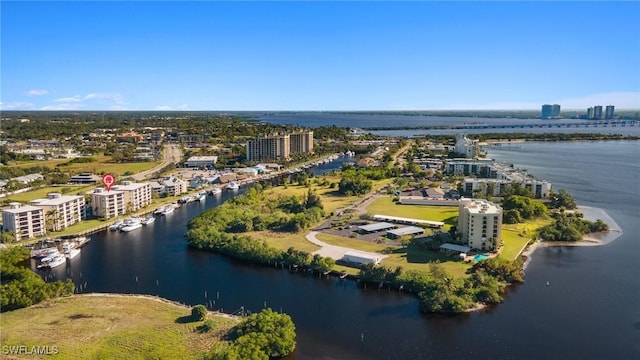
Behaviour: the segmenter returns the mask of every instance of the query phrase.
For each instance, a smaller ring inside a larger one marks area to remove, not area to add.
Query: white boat
[[[54,268],[63,264],[66,263],[66,259],[65,255],[58,253],[57,254],[42,259],[42,263],[37,267],[40,268]]]
[[[123,223],[123,221],[119,220],[113,224],[109,226],[109,230],[112,231],[116,231],[122,227]]]
[[[144,225],[152,224],[155,220],[155,217],[151,215],[149,215],[144,219],[140,222]]]
[[[67,259],[72,259],[75,257],[80,254],[81,250],[77,248],[73,248],[68,251],[65,251],[64,254]]]
[[[237,182],[231,181],[224,187],[228,190],[235,191],[239,189],[239,186]]]
[[[73,239],[73,241],[77,243],[75,247],[78,248],[82,247],[87,244],[90,240],[90,238],[85,236],[80,236]]]
[[[127,225],[121,228],[121,231],[125,232],[129,232],[140,228],[142,227],[142,223],[134,223],[136,224]]]
[[[62,252],[65,253],[71,250],[76,248],[76,245],[77,244],[66,241],[62,243]]]
[[[211,189],[210,193],[213,195],[220,195],[222,193],[222,189],[217,187],[215,187]]]
[[[154,211],[154,214],[159,215],[161,215],[165,209],[166,207],[167,206],[162,206],[158,208]]]
[[[189,203],[195,200],[194,199],[192,196],[182,196],[178,201],[178,203],[183,204]]]
[[[129,232],[138,229],[142,227],[141,219],[137,217],[132,217],[125,219],[125,220],[120,230],[124,232]]]
[[[206,198],[207,193],[204,191],[202,191],[198,193],[198,200],[201,201],[205,200]]]
[[[57,248],[55,247],[51,247],[49,248],[39,249],[31,251],[31,257],[36,258],[40,259],[50,257],[54,255],[59,252]]]
[[[161,211],[161,215],[167,215],[173,212],[177,207],[178,206],[174,204],[170,204],[166,206],[165,206],[162,212]]]

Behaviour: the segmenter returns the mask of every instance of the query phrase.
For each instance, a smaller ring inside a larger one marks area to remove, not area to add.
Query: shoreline
[[[526,258],[521,269],[524,271],[530,262],[533,254],[538,248],[567,246],[572,247],[601,246],[607,245],[622,235],[623,233],[622,229],[608,213],[604,209],[600,208],[578,205],[577,210],[581,212],[586,220],[593,221],[600,219],[609,226],[609,230],[604,232],[590,233],[584,235],[582,239],[574,242],[564,241],[543,241],[539,239],[532,244],[528,244],[520,254],[519,256]]]

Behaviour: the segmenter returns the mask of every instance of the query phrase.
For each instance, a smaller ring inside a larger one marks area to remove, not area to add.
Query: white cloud
[[[55,99],[54,102],[65,103],[78,103],[82,101],[82,97],[79,95],[74,95],[76,96],[61,98]]]
[[[163,111],[174,111],[178,110],[183,111],[187,111],[191,110],[191,109],[188,104],[183,104],[176,107],[171,106],[167,105],[164,105],[158,106],[154,109],[156,110]]]
[[[6,110],[4,111],[15,110],[31,110],[35,109],[35,105],[31,103],[25,102],[20,102],[6,103],[0,102],[0,110]]]
[[[48,91],[43,89],[34,89],[27,91],[25,94],[30,97],[36,96],[40,96],[48,94]]]
[[[69,97],[60,98],[53,100],[56,104],[42,106],[40,110],[78,110],[82,109],[93,110],[126,110],[128,104],[120,93],[90,93],[86,95],[76,95]]]

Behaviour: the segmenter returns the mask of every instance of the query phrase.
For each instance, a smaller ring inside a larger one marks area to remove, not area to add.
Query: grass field
[[[256,232],[245,233],[255,239],[264,240],[271,246],[280,250],[285,251],[292,247],[297,250],[305,251],[311,253],[319,249],[320,247],[306,240],[305,237],[306,233],[281,233],[269,231],[262,231]]]
[[[553,219],[546,217],[541,217],[524,223],[516,224],[503,224],[502,229],[502,238],[504,246],[499,256],[508,260],[514,260],[520,253],[526,245],[536,233],[536,230],[551,223]]]
[[[2,347],[16,345],[57,347],[59,353],[55,359],[201,359],[207,350],[236,324],[236,319],[210,314],[209,318],[214,320],[218,327],[207,333],[199,332],[197,328],[204,322],[190,322],[190,308],[146,297],[124,296],[75,296],[50,301],[31,307],[0,314],[2,329],[0,340]]]
[[[410,269],[428,271],[431,263],[438,263],[451,275],[457,277],[462,277],[467,276],[466,271],[470,268],[470,264],[459,261],[453,261],[451,258],[437,252],[425,250],[412,246],[405,248],[373,243],[368,241],[343,237],[327,234],[317,234],[318,239],[332,245],[347,247],[359,250],[371,252],[383,253],[390,256],[381,261],[381,265],[393,269],[399,266],[406,270]]]
[[[22,193],[16,194],[11,195],[6,198],[3,198],[3,202],[7,203],[13,201],[25,203],[37,199],[42,198],[46,198],[48,193],[61,193],[64,195],[75,195],[80,192],[84,194],[97,186],[93,185],[61,185],[59,186],[48,186],[41,188],[36,189]]]
[[[394,203],[390,196],[384,196],[377,199],[365,208],[370,215],[383,215],[403,217],[435,221],[445,222],[444,231],[448,230],[451,225],[455,225],[454,219],[458,216],[458,206],[432,206],[410,205],[402,205]]]
[[[23,167],[42,166],[52,168],[58,167],[62,172],[75,174],[83,172],[89,172],[97,174],[102,173],[111,173],[116,176],[122,176],[128,172],[133,174],[147,170],[159,165],[162,161],[148,162],[120,163],[113,163],[110,156],[98,155],[94,155],[96,162],[86,163],[77,163],[66,165],[62,165],[70,161],[67,159],[61,159],[42,161],[24,161],[13,164],[9,164],[10,166]]]

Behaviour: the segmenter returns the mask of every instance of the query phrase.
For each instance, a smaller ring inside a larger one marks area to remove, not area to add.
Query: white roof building
[[[498,205],[483,199],[462,199],[459,206],[458,227],[462,242],[472,249],[489,250],[495,250],[500,242],[501,238],[502,215],[502,208]]]
[[[49,193],[46,199],[38,199],[30,201],[30,205],[42,208],[44,210],[45,218],[51,218],[51,224],[54,231],[57,231],[68,227],[81,221],[86,218],[85,197],[82,195],[63,195],[59,193]]]
[[[44,236],[46,232],[44,212],[42,208],[28,205],[21,205],[20,203],[14,202],[9,204],[10,208],[2,210],[3,230],[15,234],[15,240],[18,241],[23,239],[36,237],[39,236]]]
[[[216,156],[192,156],[185,162],[185,166],[188,167],[210,167],[214,166],[217,161],[218,157]]]

